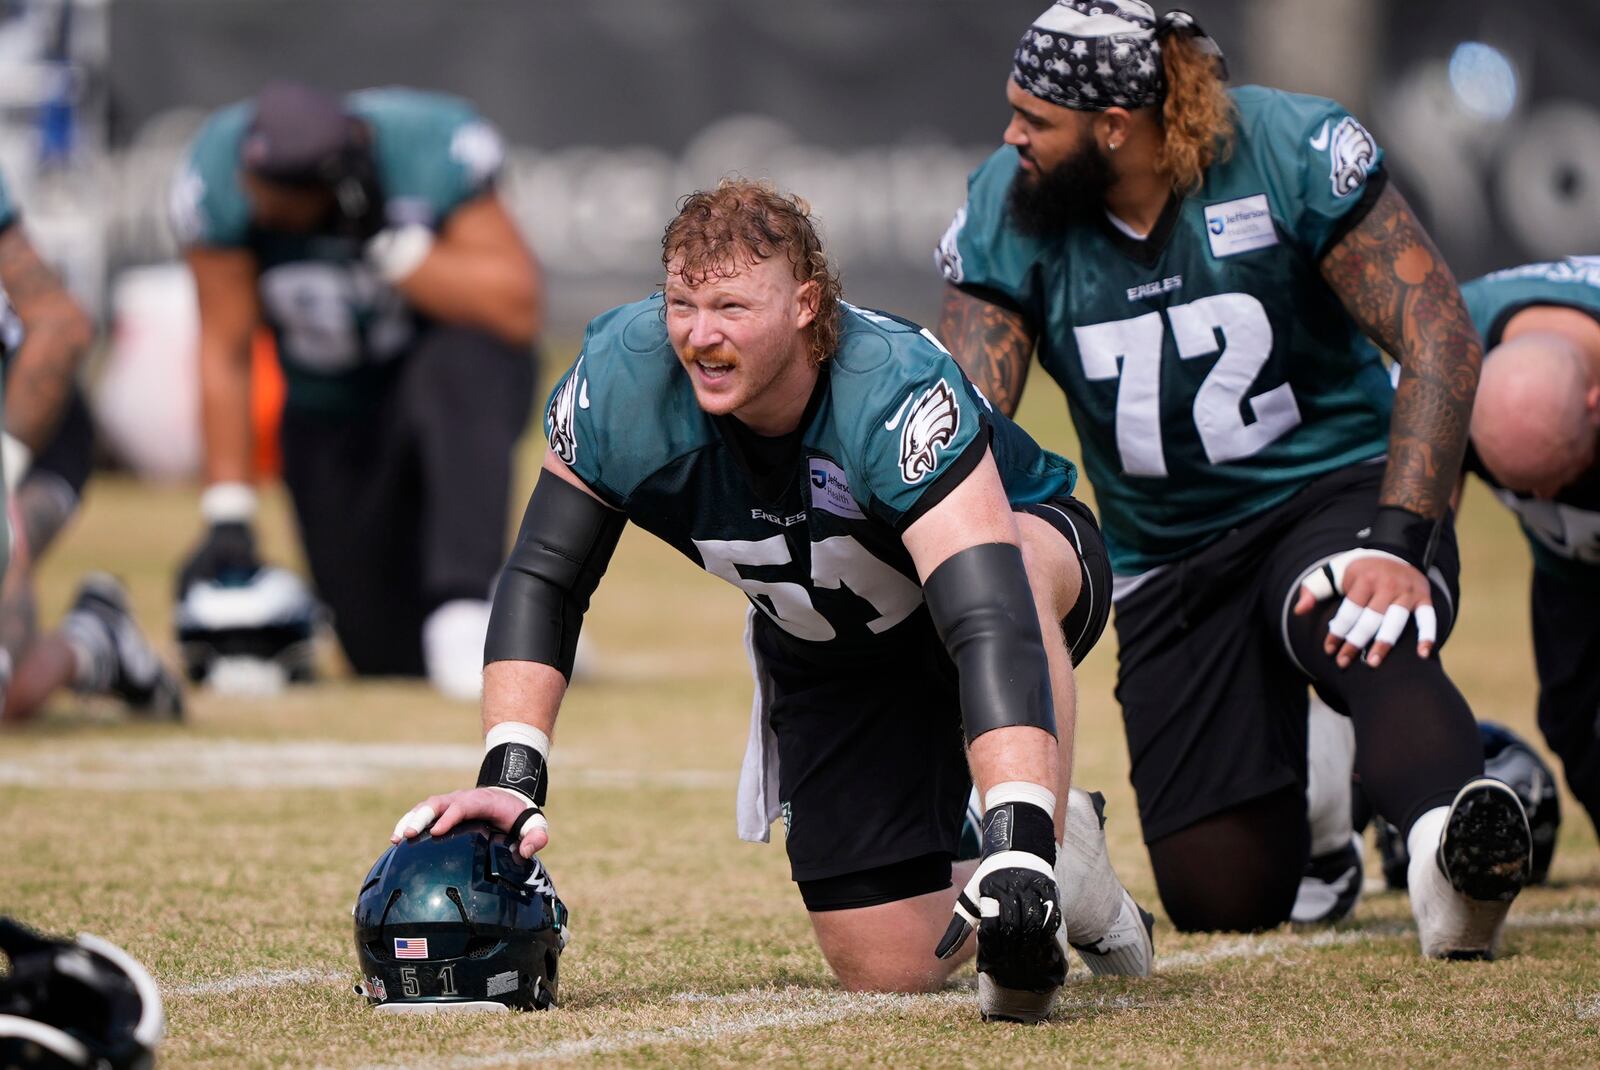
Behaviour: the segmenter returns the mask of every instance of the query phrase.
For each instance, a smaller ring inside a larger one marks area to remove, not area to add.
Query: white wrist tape
[[[1040,785],[1023,781],[1009,781],[992,786],[986,793],[984,802],[986,811],[1008,803],[1019,802],[1031,804],[1040,808],[1047,814],[1053,816],[1056,805],[1056,797],[1054,792]]]
[[[257,493],[251,485],[241,482],[222,482],[209,485],[202,494],[200,500],[200,510],[204,519],[213,524],[236,522],[244,523],[253,520],[257,509]]]
[[[532,748],[548,761],[551,746],[551,741],[545,732],[531,725],[519,722],[507,721],[495,724],[486,733],[484,746],[486,755],[496,747],[508,743],[518,743]]]
[[[366,259],[383,280],[391,284],[398,284],[415,272],[429,254],[435,242],[434,233],[421,223],[409,223],[381,231],[368,241],[365,251]]]
[[[32,462],[32,450],[20,440],[8,432],[0,432],[0,462],[4,469],[4,484],[8,493],[14,493]]]

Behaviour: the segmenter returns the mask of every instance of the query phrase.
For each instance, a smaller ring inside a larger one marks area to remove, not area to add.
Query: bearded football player
[[[1464,449],[1482,349],[1450,272],[1385,172],[1382,151],[1364,127],[1335,102],[1258,87],[1227,89],[1221,51],[1189,16],[1126,0],[1064,0],[1045,10],[1021,38],[1005,90],[1012,112],[1002,146],[976,172],[937,258],[948,284],[940,334],[977,385],[1005,412],[1014,411],[1036,345],[1044,369],[1066,393],[1100,507],[1113,568],[1120,654],[1118,685],[1146,841],[1162,899],[1175,924],[1186,930],[1259,930],[1287,920],[1308,860],[1305,792],[1307,684],[1352,722],[1362,782],[1412,845],[1411,901],[1426,956],[1488,957],[1529,867],[1529,826],[1514,792],[1483,777],[1483,757],[1471,712],[1436,656],[1455,619],[1457,561],[1449,505]],[[1397,357],[1402,369],[1397,390],[1363,332]]]
[[[922,991],[938,987],[976,946],[983,1017],[1034,1022],[1048,1013],[1072,946],[1095,973],[1146,975],[1152,963],[1151,920],[1120,885],[1106,857],[1102,800],[1070,785],[1074,713],[1073,670],[1104,629],[1109,576],[1094,516],[1072,496],[1074,465],[1042,449],[980,396],[930,333],[900,319],[845,304],[804,203],[743,180],[686,197],[663,237],[664,292],[605,313],[591,323],[579,358],[554,392],[545,420],[551,448],[496,594],[485,658],[485,757],[476,789],[428,799],[402,818],[395,839],[481,817],[513,830],[525,855],[547,844],[545,766],[583,615],[625,523],[632,521],[748,595],[756,697],[752,752],[741,788],[742,829],[760,839],[781,810],[791,868],[825,959],[851,990]],[[968,795],[974,781],[986,804],[982,858],[955,864]]]

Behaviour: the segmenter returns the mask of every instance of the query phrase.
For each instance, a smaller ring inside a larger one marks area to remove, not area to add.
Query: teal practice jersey
[[[1489,484],[1498,498],[1515,512],[1532,548],[1535,565],[1542,570],[1594,590],[1600,590],[1600,466],[1548,501],[1517,494],[1498,485],[1474,454],[1469,454],[1468,466]],[[1462,286],[1462,294],[1488,351],[1499,344],[1507,324],[1516,314],[1532,306],[1562,306],[1582,311],[1600,321],[1600,257],[1575,257],[1560,261],[1531,264],[1492,273]]]
[[[797,445],[768,472],[742,444],[754,437],[732,418],[706,415],[667,337],[661,295],[603,313],[588,328],[582,352],[552,393],[545,420],[550,447],[595,494],[706,570],[741,588],[756,607],[795,640],[841,649],[869,649],[922,606],[921,588],[901,532],[981,460],[986,442],[992,449],[1013,504],[1036,503],[1070,493],[1076,477],[1072,463],[1042,449],[1012,422],[993,412],[929,332],[885,314],[846,306],[838,351],[826,364],[797,434]]]
[[[239,172],[240,147],[253,116],[253,104],[246,100],[216,112],[196,136],[171,190],[172,226],[181,246],[249,249],[259,265],[258,289],[264,318],[274,332],[287,383],[289,406],[338,410],[361,402],[374,384],[387,378],[390,362],[407,348],[417,328],[416,313],[362,260],[362,249],[354,239],[335,235],[268,232],[252,226]],[[439,231],[456,208],[491,188],[500,170],[504,150],[499,135],[465,100],[441,94],[398,88],[359,91],[344,98],[349,112],[371,125],[378,179],[390,224],[419,223]]]
[[[1000,148],[970,177],[968,198],[941,243],[936,260],[947,282],[1024,314],[1037,333],[1040,363],[1067,394],[1116,573],[1133,574],[1187,556],[1244,521],[1286,500],[1321,474],[1385,453],[1392,393],[1383,364],[1319,273],[1319,259],[1363,214],[1382,187],[1382,152],[1361,124],[1330,100],[1244,86],[1230,92],[1237,109],[1237,135],[1230,155],[1208,167],[1201,187],[1170,202],[1146,240],[1133,239],[1106,216],[1045,240],[1023,234],[1008,219],[1007,194],[1018,169],[1016,150]]]

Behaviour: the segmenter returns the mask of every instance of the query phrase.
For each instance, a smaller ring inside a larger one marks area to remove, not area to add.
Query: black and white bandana
[[[1187,12],[1175,10],[1157,18],[1150,5],[1139,0],[1056,0],[1023,35],[1014,55],[1012,78],[1023,90],[1046,101],[1077,110],[1103,110],[1113,106],[1134,109],[1158,104],[1165,95],[1166,81],[1161,60],[1162,40],[1176,34],[1194,38],[1203,50],[1221,60],[1221,52]]]

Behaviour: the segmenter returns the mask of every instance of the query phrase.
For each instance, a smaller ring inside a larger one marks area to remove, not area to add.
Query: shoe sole
[[[1515,897],[1531,876],[1532,838],[1524,808],[1513,790],[1499,781],[1482,777],[1462,787],[1451,807],[1439,849],[1439,864],[1453,888],[1469,898],[1482,901],[1509,901]]]

